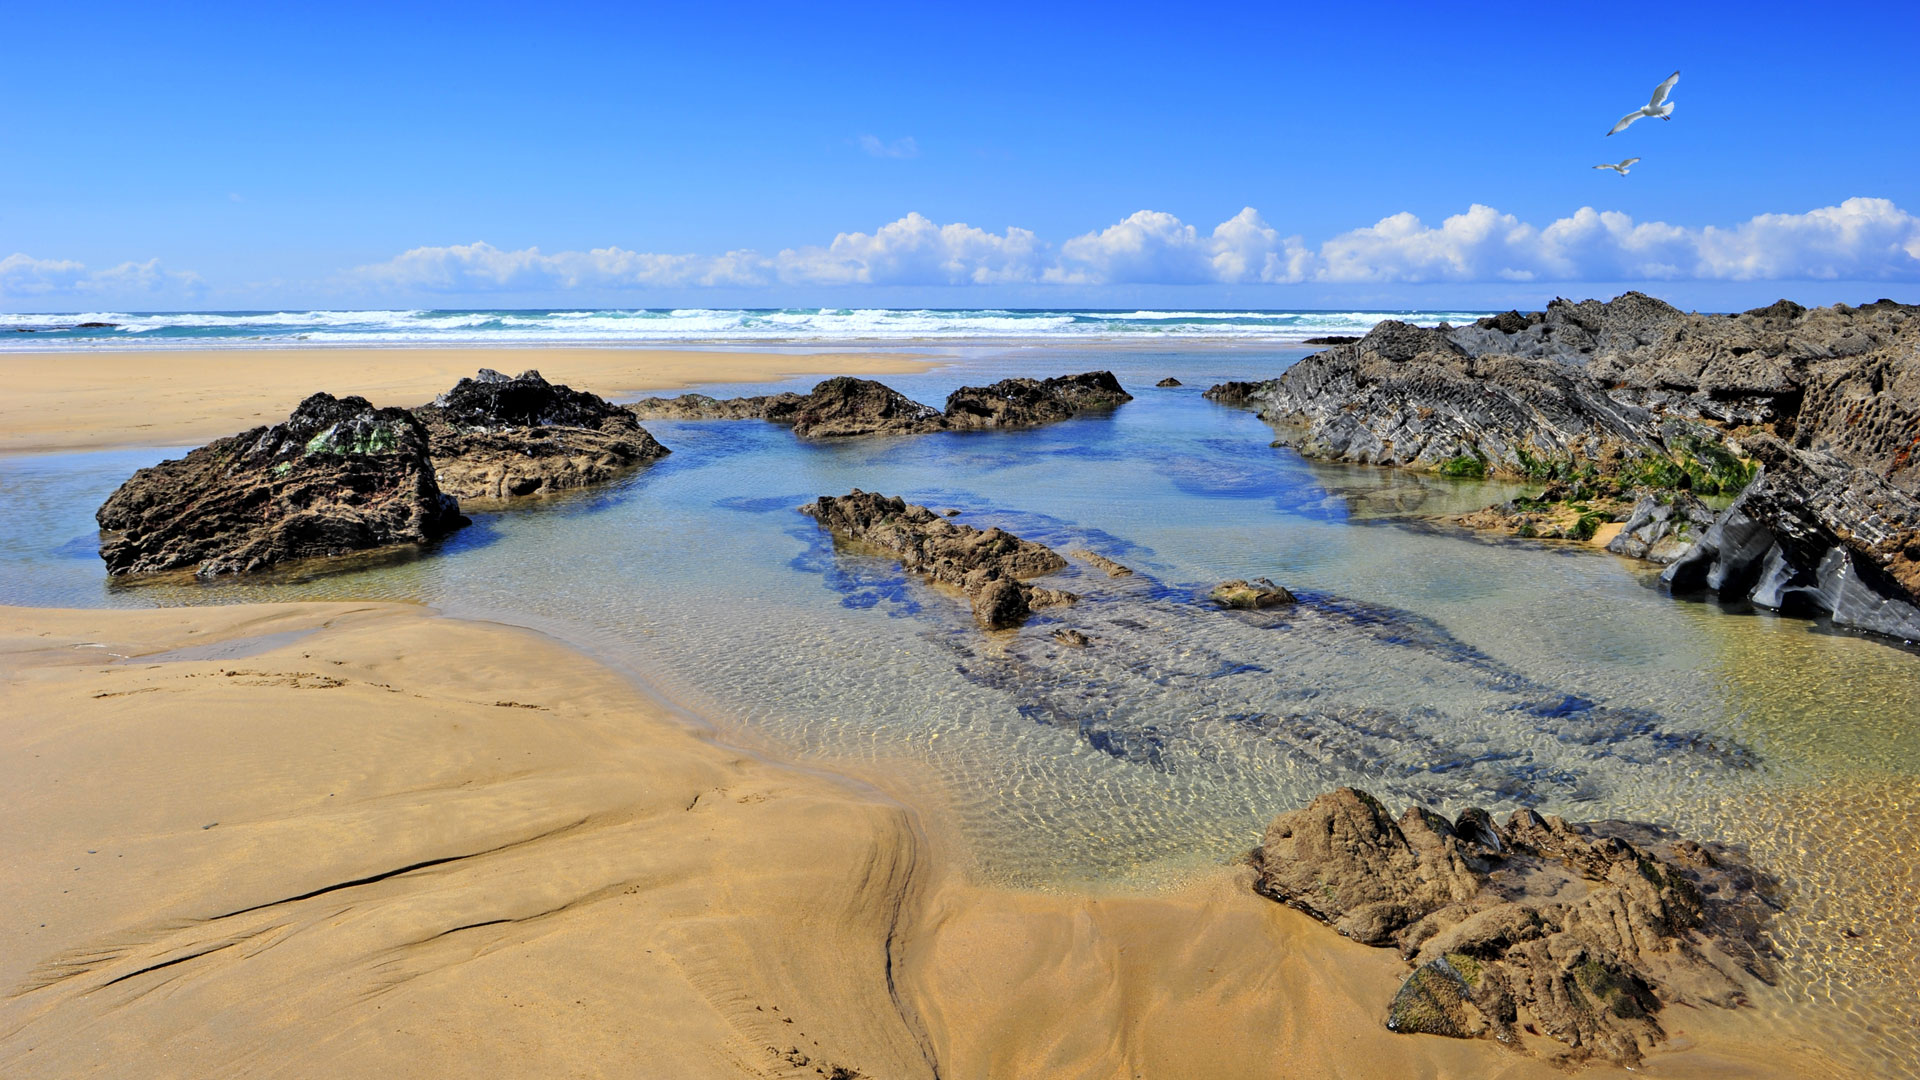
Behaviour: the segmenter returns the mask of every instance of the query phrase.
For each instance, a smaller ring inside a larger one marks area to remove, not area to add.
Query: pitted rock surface
[[[670,452],[637,423],[633,413],[592,394],[548,382],[533,369],[511,378],[485,368],[475,378],[464,378],[432,404],[413,411],[426,426],[439,487],[463,500],[496,501],[569,490],[603,483]]]
[[[434,540],[466,523],[454,498],[442,492],[435,480],[427,432],[414,416],[403,409],[377,409],[360,397],[338,399],[323,393],[306,398],[285,422],[217,440],[186,455],[139,471],[108,498],[95,515],[103,532],[100,553],[111,575],[194,568],[201,577],[255,571],[288,561]]]
[[[1734,1007],[1745,1003],[1746,980],[1772,981],[1772,960],[1763,931],[1775,908],[1776,883],[1724,846],[1700,844],[1649,826],[1610,821],[1576,825],[1521,809],[1500,825],[1483,811],[1471,808],[1452,821],[1418,806],[1396,819],[1367,793],[1343,787],[1273,821],[1253,857],[1257,892],[1297,908],[1365,944],[1398,948],[1414,968],[1388,1009],[1387,1025],[1396,1031],[1519,1041],[1525,1026],[1564,1044],[1568,1060],[1597,1056],[1631,1066],[1666,1036],[1658,1017],[1667,1005]]]

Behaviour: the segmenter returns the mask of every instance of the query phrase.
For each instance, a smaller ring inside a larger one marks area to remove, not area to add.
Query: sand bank
[[[964,884],[914,808],[873,786],[782,766],[719,744],[609,671],[528,631],[442,618],[406,605],[303,604],[122,611],[0,611],[0,912],[0,1076],[400,1076],[923,1077],[1560,1077],[1564,1073],[1489,1043],[1391,1035],[1379,1019],[1401,973],[1395,961],[1251,894],[1233,867],[1173,895],[1104,897],[1019,893]],[[1760,1041],[1754,1016],[1676,1009],[1669,1025],[1683,1051],[1648,1062],[1663,1075],[1813,1075],[1819,1055]]]
[[[483,366],[513,373],[535,367],[551,380],[612,397],[714,382],[769,381],[798,374],[889,374],[924,370],[931,362],[908,354],[587,348],[311,348],[132,351],[101,349],[35,353],[0,352],[0,453],[199,443],[284,418],[302,398],[316,391],[362,396],[383,407],[420,405]]]

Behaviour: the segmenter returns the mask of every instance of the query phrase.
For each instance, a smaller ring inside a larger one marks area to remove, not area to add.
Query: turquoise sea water
[[[407,599],[547,631],[635,674],[740,742],[914,788],[962,838],[978,878],[1031,887],[1154,886],[1238,856],[1272,815],[1339,783],[1366,787],[1390,801],[1647,819],[1744,844],[1787,879],[1789,908],[1777,923],[1791,1003],[1829,1008],[1875,1067],[1898,1072],[1920,1047],[1910,989],[1919,973],[1920,654],[1812,622],[1677,600],[1660,592],[1649,569],[1590,548],[1486,540],[1432,524],[1432,515],[1487,505],[1519,489],[1373,468],[1314,464],[1278,448],[1259,419],[1200,397],[1216,381],[1270,377],[1307,350],[1269,343],[1104,347],[1038,343],[948,347],[945,367],[886,381],[935,405],[955,386],[1003,377],[1113,369],[1136,399],[1113,412],[1039,429],[812,444],[763,422],[648,422],[673,455],[610,488],[476,518],[435,550],[241,582],[108,582],[97,558],[91,511],[134,469],[168,455],[163,449],[0,459],[0,603],[113,606],[305,599]],[[905,576],[888,560],[837,549],[796,506],[856,487],[900,495],[1067,550],[1091,549],[1135,568],[1135,577],[1110,579],[1080,564],[1045,582],[1086,596],[1007,635],[975,630],[962,600]],[[1195,598],[1221,579],[1263,575],[1290,586],[1303,603],[1279,617],[1217,612]],[[1065,625],[1095,639],[1084,652],[1055,646],[1048,633]],[[704,388],[723,395],[807,388],[797,382]]]

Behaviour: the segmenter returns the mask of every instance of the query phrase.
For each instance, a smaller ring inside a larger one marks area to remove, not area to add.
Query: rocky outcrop
[[[1170,376],[1159,380],[1155,385],[1159,388],[1170,388],[1183,386],[1183,384],[1179,379]]]
[[[1222,608],[1249,610],[1257,610],[1293,604],[1297,600],[1290,591],[1266,578],[1261,578],[1251,582],[1238,579],[1221,583],[1213,588],[1207,596]]]
[[[464,378],[432,404],[413,410],[427,430],[439,488],[461,499],[489,501],[552,493],[602,483],[670,452],[637,423],[633,413],[592,394],[549,383],[533,369],[512,378],[484,368],[475,378]]]
[[[945,425],[938,410],[910,399],[876,381],[846,377],[836,377],[817,384],[791,416],[790,422],[796,435],[802,438],[838,438],[873,435],[905,435],[943,429]]]
[[[982,530],[952,522],[923,506],[856,489],[844,497],[823,496],[800,509],[837,537],[889,553],[908,571],[961,590],[971,601],[975,621],[984,629],[997,630],[1019,626],[1033,609],[1074,602],[1073,594],[1031,585],[1025,579],[1064,569],[1068,563],[1050,549],[995,528]]]
[[[376,409],[359,396],[339,399],[323,393],[306,398],[285,422],[231,436],[138,472],[111,495],[95,515],[103,533],[99,550],[111,575],[194,568],[201,577],[255,571],[294,559],[337,555],[391,545],[431,542],[465,523],[456,501],[437,486],[426,428],[402,408]]]
[[[1132,399],[1110,372],[1100,371],[1040,380],[1024,378],[1005,379],[985,387],[962,387],[948,396],[944,415],[948,426],[959,430],[1032,426],[1065,420],[1083,412],[1110,409]]]
[[[717,420],[759,419],[787,423],[805,400],[805,395],[782,393],[783,394],[719,399],[704,394],[686,394],[671,398],[651,397],[634,403],[629,408],[638,419],[701,420]]]
[[[1676,591],[1710,590],[1728,599],[1746,599],[1770,609],[1811,610],[1828,614],[1837,625],[1909,640],[1920,640],[1920,500],[1871,470],[1852,467],[1831,453],[1795,449],[1768,435],[1746,440],[1762,464],[1762,471],[1691,549],[1663,573],[1663,580]]]
[[[1553,506],[1546,495],[1460,519],[1522,535],[1583,537],[1607,519],[1624,525],[1613,550],[1675,564],[1666,578],[1677,588],[1707,588],[1772,607],[1795,606],[1832,613],[1839,624],[1912,639],[1917,595],[1907,548],[1920,523],[1912,508],[1920,498],[1920,308],[1891,302],[1809,309],[1785,300],[1731,316],[1686,313],[1642,293],[1628,293],[1610,302],[1557,300],[1539,313],[1506,312],[1463,327],[1427,329],[1385,321],[1359,341],[1310,356],[1270,383],[1216,386],[1209,398],[1256,407],[1287,443],[1307,456],[1416,467],[1462,477],[1525,477],[1594,489]],[[1759,460],[1770,461],[1774,476],[1746,504],[1726,510],[1712,542],[1686,551],[1682,533],[1697,535],[1698,508],[1675,499],[1741,491]],[[1647,494],[1633,510],[1596,501],[1610,484],[1616,496]]]
[[[1521,809],[1499,825],[1484,811],[1469,808],[1453,820],[1417,806],[1395,819],[1367,793],[1343,787],[1273,821],[1252,857],[1258,892],[1305,912],[1364,944],[1397,948],[1414,968],[1387,1009],[1387,1025],[1398,1032],[1493,1038],[1525,1047],[1529,1036],[1545,1036],[1565,1046],[1554,1055],[1571,1061],[1597,1056],[1631,1066],[1666,1036],[1659,1016],[1670,1005],[1733,1007],[1745,1003],[1745,980],[1772,981],[1772,962],[1762,930],[1773,912],[1774,883],[1729,848],[1681,839],[1657,828],[1612,821],[1576,825]]]
[[[639,418],[704,419],[758,419],[787,424],[802,438],[838,438],[877,435],[909,435],[945,430],[1030,426],[1063,420],[1083,412],[1107,409],[1132,399],[1110,372],[1094,372],[1043,380],[1007,379],[987,387],[962,387],[948,397],[945,412],[912,400],[876,381],[839,376],[816,385],[809,394],[717,399],[701,395],[646,399],[630,407]]]

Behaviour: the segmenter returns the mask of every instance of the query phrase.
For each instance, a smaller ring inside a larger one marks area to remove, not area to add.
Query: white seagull
[[[1656,117],[1669,120],[1675,105],[1665,102],[1681,73],[1677,70],[1655,89],[1650,99],[1649,104],[1621,118],[1606,135],[1610,136],[1623,130],[1639,119],[1646,117]]]
[[[1637,157],[1630,157],[1616,164],[1600,164],[1592,167],[1598,170],[1612,169],[1624,177],[1628,175],[1629,167],[1643,159]]]

